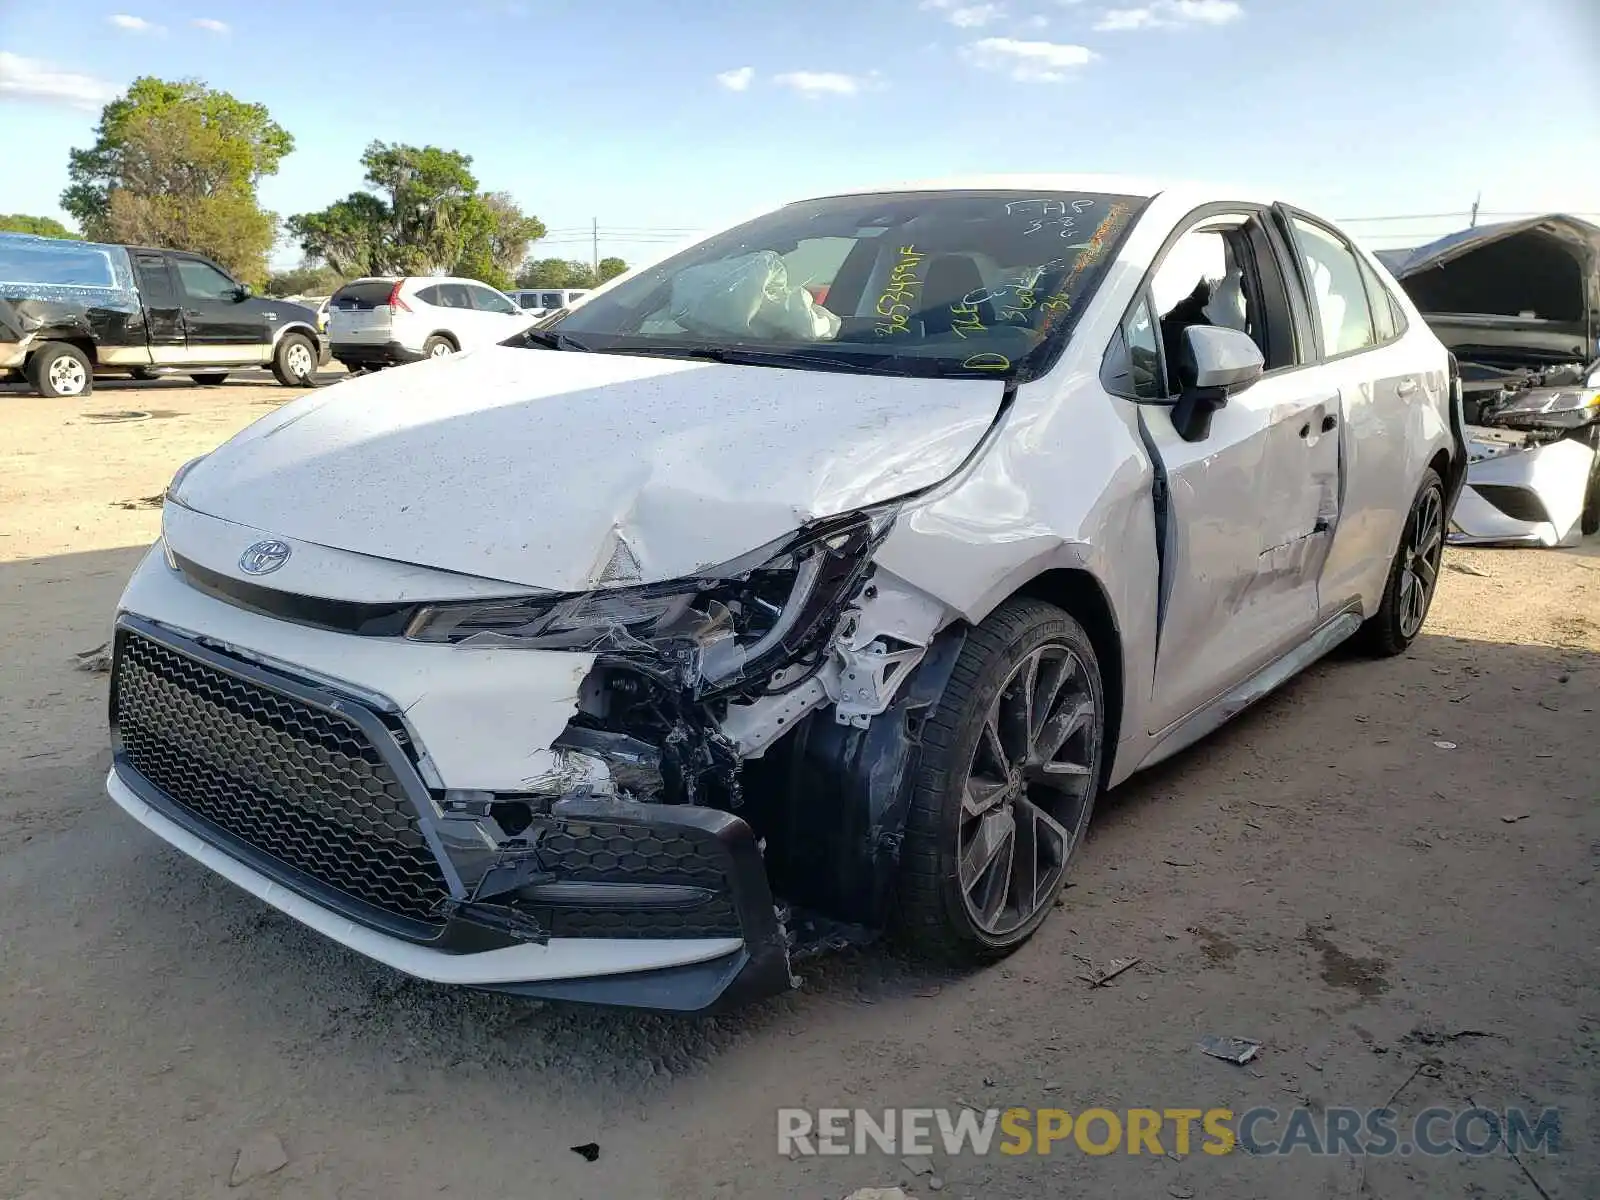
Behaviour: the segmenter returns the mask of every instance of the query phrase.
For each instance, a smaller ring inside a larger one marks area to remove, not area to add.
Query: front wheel
[[[981,962],[1002,958],[1031,936],[1047,916],[1065,880],[1069,861],[1084,837],[1099,785],[1106,721],[1102,681],[1092,644],[1080,624],[1063,610],[1035,599],[1010,599],[970,632],[943,695],[923,726],[923,743],[902,850],[897,929],[913,951],[946,961]]]
[[[1392,563],[1378,611],[1363,624],[1357,635],[1359,647],[1377,657],[1389,657],[1405,652],[1419,634],[1433,599],[1442,562],[1445,534],[1443,483],[1436,471],[1427,469],[1402,532],[1401,544]]]
[[[92,392],[93,382],[92,370],[88,357],[76,346],[62,342],[50,342],[39,348],[31,358],[28,368],[29,381],[40,395],[48,398],[88,396]]]
[[[303,334],[291,332],[281,338],[274,354],[272,369],[275,378],[282,386],[299,387],[313,386],[317,360],[316,350],[310,339]]]

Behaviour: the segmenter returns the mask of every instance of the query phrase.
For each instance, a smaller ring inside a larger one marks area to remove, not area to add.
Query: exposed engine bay
[[[1466,487],[1454,517],[1450,540],[1456,544],[1528,544],[1548,546],[1573,546],[1584,535],[1600,531],[1600,360],[1538,368],[1498,368],[1479,363],[1462,363],[1463,406],[1467,424],[1469,467]]]
[[[552,747],[561,766],[522,795],[450,793],[445,798],[446,834],[459,861],[477,855],[470,916],[544,934],[543,927],[524,921],[528,899],[561,884],[542,868],[540,832],[571,830],[574,817],[626,819],[690,807],[738,815],[754,832],[775,903],[776,926],[786,960],[872,937],[884,924],[917,745],[918,715],[937,701],[961,643],[963,627],[944,605],[871,563],[894,514],[867,512],[816,523],[778,546],[767,546],[700,579],[418,613],[410,636],[465,645],[528,646],[587,651],[597,656],[579,691],[577,712]],[[593,886],[581,898],[591,905],[600,890]]]
[[[1466,485],[1455,511],[1449,538],[1456,544],[1570,546],[1600,527],[1600,348],[1600,227],[1568,215],[1549,215],[1462,230],[1416,250],[1378,252],[1458,362],[1469,455]]]

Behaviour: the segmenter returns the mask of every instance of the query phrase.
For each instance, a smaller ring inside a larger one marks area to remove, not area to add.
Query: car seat
[[[951,311],[953,306],[961,306],[968,295],[984,289],[984,281],[974,260],[969,256],[957,254],[943,254],[930,259],[923,278],[920,317],[923,322],[926,336],[933,337],[952,332],[955,316]],[[994,305],[987,299],[976,305],[979,320],[986,328],[996,324]]]

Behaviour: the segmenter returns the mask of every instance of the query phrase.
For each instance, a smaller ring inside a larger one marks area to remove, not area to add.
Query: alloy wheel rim
[[[87,374],[80,362],[73,357],[63,355],[51,363],[48,374],[49,380],[54,391],[62,395],[76,395],[82,391],[87,379]]]
[[[312,363],[310,351],[304,346],[296,344],[290,347],[286,355],[286,362],[291,374],[302,378],[310,375],[312,370]]]
[[[431,357],[441,357],[448,356],[451,352],[450,346],[446,343],[441,342],[435,345],[431,353]]]
[[[1423,624],[1436,583],[1442,559],[1444,538],[1442,496],[1437,488],[1429,487],[1418,500],[1412,516],[1411,534],[1403,555],[1400,585],[1400,629],[1402,636],[1408,639],[1415,636]]]
[[[1051,642],[1037,648],[1014,666],[989,708],[962,785],[962,804],[957,837],[957,871],[964,904],[975,926],[990,937],[1003,937],[1022,928],[1055,898],[1087,821],[1099,750],[1100,722],[1084,664],[1066,643]]]

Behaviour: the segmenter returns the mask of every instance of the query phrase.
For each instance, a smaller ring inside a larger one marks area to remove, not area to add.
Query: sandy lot
[[[1163,1155],[937,1158],[942,1194],[964,1197],[1592,1197],[1600,1195],[1596,871],[1600,861],[1600,552],[1453,552],[1428,629],[1408,657],[1381,663],[1332,658],[1194,750],[1121,788],[1105,801],[1060,912],[1007,964],[965,976],[933,975],[874,949],[809,969],[802,991],[732,1016],[697,1021],[544,1005],[415,984],[319,940],[153,839],[103,798],[105,678],[74,669],[73,653],[104,641],[119,587],[159,528],[154,498],[180,463],[292,396],[276,386],[105,386],[81,406],[0,393],[0,1197],[186,1198],[837,1197],[856,1187],[907,1180],[912,1195],[933,1195],[931,1181],[882,1156],[787,1160],[775,1152],[777,1106],[1044,1105],[1067,1107],[1394,1106],[1405,1121],[1429,1106],[1563,1109],[1562,1154],[1390,1158]],[[281,1140],[288,1162],[274,1173],[229,1186],[241,1147],[267,1134]],[[1258,1039],[1266,1049],[1243,1069],[1199,1054],[1194,1041],[1208,1031]],[[1084,964],[1133,955],[1142,961],[1103,989],[1083,983]],[[593,1164],[568,1148],[598,1142]]]

